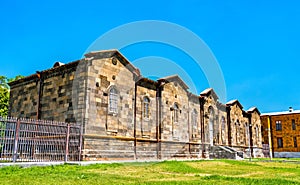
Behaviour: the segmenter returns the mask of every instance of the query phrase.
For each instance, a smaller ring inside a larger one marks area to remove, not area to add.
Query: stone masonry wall
[[[231,145],[243,152],[248,143],[246,129],[246,125],[249,121],[241,107],[235,104],[230,107],[230,120],[227,120],[226,106],[218,102],[218,98],[212,94],[203,96],[194,95],[188,92],[188,88],[177,75],[154,81],[142,77],[137,69],[130,64],[117,50],[87,53],[86,58],[61,66],[57,66],[13,83],[11,83],[10,116],[36,118],[39,111],[39,119],[83,123],[83,146],[82,155],[84,160],[138,159],[155,159],[160,158],[164,159],[177,158],[199,158],[207,156],[214,145],[229,145],[228,136],[229,132],[227,122],[231,127]],[[253,135],[254,151],[259,154],[261,143],[260,129],[258,135]],[[259,114],[251,113],[252,129],[260,127],[260,121]],[[146,97],[149,108],[149,113],[146,117],[145,102]],[[256,129],[251,131],[256,134]]]
[[[30,77],[30,79],[29,79],[25,81],[25,80],[17,84],[14,84],[10,85],[10,106],[9,115],[13,117],[23,117],[27,118],[36,119],[37,117],[38,96],[39,82],[39,78],[35,75]]]
[[[169,141],[174,141],[189,142],[189,138],[188,127],[189,129],[188,120],[188,94],[179,84],[172,82],[169,83],[165,84],[164,87],[162,94],[162,131],[162,140]],[[176,103],[178,106],[178,120],[177,122],[173,119],[175,119],[175,115],[174,106]]]
[[[237,103],[232,106],[231,107],[230,115],[231,121],[230,119],[231,133],[231,142],[233,147],[239,148],[239,147],[244,141],[244,122],[243,111],[240,106]]]
[[[123,145],[133,148],[134,124],[134,103],[135,83],[133,74],[123,65],[118,57],[114,56],[99,56],[95,55],[94,59],[88,61],[88,85],[87,94],[88,100],[86,105],[87,109],[86,119],[88,120],[85,125],[85,138],[96,137],[108,137],[111,141],[102,146],[97,144],[98,140],[85,140],[84,145],[84,155],[92,158],[91,154],[98,150],[106,151],[101,155],[106,155],[115,151],[121,151],[120,146]],[[117,112],[109,112],[109,94],[111,88],[115,88],[117,92]]]
[[[73,83],[74,81],[75,75],[79,61],[74,62],[64,66],[56,67],[50,69],[31,76],[29,78],[21,79],[18,84],[11,83],[10,100],[10,116],[17,117],[22,117],[35,119],[52,120],[66,122],[80,122],[83,120],[76,120],[74,115],[74,111],[78,111],[78,102],[77,100],[78,96],[74,96],[75,91],[79,91],[84,92],[84,88],[80,86]],[[39,110],[38,109],[39,102],[40,104]],[[37,114],[39,113],[39,117]]]
[[[147,87],[137,86],[136,107],[136,136],[141,138],[156,139],[157,139],[156,132],[156,117],[157,115],[156,106],[157,101],[156,100],[156,90],[145,88]],[[144,104],[144,98],[148,98],[150,100],[149,105],[149,110],[150,110],[149,114],[149,118],[145,115]]]
[[[196,142],[200,143],[201,141],[201,126],[200,107],[200,102],[199,97],[191,94],[189,96],[189,105],[188,103],[189,111],[188,109],[189,115],[189,119],[188,117],[189,125],[189,137],[191,142]]]

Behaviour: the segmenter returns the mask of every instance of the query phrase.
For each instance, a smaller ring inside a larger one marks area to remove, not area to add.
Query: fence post
[[[18,145],[19,134],[20,128],[20,119],[18,119],[16,123],[15,135],[14,142],[14,147],[13,158],[13,162],[15,163],[17,159]]]
[[[70,125],[68,122],[67,126],[66,141],[65,156],[65,162],[69,161],[68,160],[69,150],[69,144],[70,130]]]
[[[80,128],[79,134],[80,132],[79,141],[79,153],[78,160],[81,161],[82,146],[83,142],[83,124],[81,124],[79,130]]]

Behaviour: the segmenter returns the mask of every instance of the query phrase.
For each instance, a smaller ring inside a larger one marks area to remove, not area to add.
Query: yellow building
[[[263,142],[264,148],[266,153],[268,153],[267,149],[270,148],[272,153],[273,157],[285,157],[287,158],[300,157],[300,148],[299,144],[300,136],[300,110],[294,110],[290,107],[289,111],[277,112],[265,113],[261,115],[261,120],[263,127]]]

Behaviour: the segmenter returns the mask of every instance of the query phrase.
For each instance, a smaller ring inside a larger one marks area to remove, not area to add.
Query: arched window
[[[248,124],[249,123],[245,122],[244,127],[244,142],[246,146],[247,144],[248,139],[249,137],[249,133]]]
[[[193,108],[191,120],[193,128],[193,129],[197,129],[197,120],[198,114],[195,108],[194,110]]]
[[[240,141],[240,125],[239,120],[237,120],[236,125],[236,143],[237,145]]]
[[[178,123],[178,114],[179,108],[177,103],[174,103],[173,110],[174,108],[174,123]]]
[[[212,147],[214,143],[214,136],[215,130],[214,132],[215,118],[215,112],[212,106],[211,105],[208,109],[209,116],[208,131],[209,135],[208,136],[210,137],[206,138],[209,140],[207,140],[210,144]]]
[[[198,121],[197,122],[198,118],[198,114],[196,110],[197,109],[193,109],[191,116],[192,133],[193,137],[195,137],[197,133]]]
[[[118,92],[117,90],[114,86],[110,88],[109,93],[109,111],[110,113],[114,113],[114,114],[118,113]]]
[[[225,118],[226,117],[222,116],[221,121],[221,134],[222,144],[225,144],[226,143],[225,134],[226,130],[225,123],[226,125]]]
[[[150,118],[150,99],[148,97],[144,97],[143,100],[143,118],[148,119]]]
[[[256,124],[255,130],[256,134],[256,139],[258,145],[259,139],[259,128]]]

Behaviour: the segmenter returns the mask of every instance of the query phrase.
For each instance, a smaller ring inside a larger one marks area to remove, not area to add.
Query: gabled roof
[[[199,94],[202,96],[207,96],[211,95],[215,98],[213,99],[218,99],[218,97],[214,90],[212,89],[214,88],[208,88],[206,89]]]
[[[261,114],[259,110],[258,111],[257,107],[252,107],[245,112],[250,113],[252,113],[256,111],[259,115]]]
[[[185,90],[189,89],[189,88],[181,78],[176,74],[176,75],[169,76],[165,77],[159,79],[158,81],[173,82],[178,82]]]
[[[226,103],[227,106],[233,106],[234,104],[238,104],[238,105],[242,110],[243,108],[243,107],[237,99],[233,100],[232,100]]]
[[[135,83],[139,86],[146,87],[152,89],[152,90],[156,90],[156,88],[158,84],[158,82],[150,79],[149,78],[145,78],[143,77],[141,78]]]
[[[123,55],[116,49],[110,49],[112,50],[107,50],[95,51],[88,53],[85,54],[85,57],[88,58],[100,59],[103,58],[117,57],[122,64],[137,77],[140,77],[141,75],[139,69],[132,65],[127,58]]]

